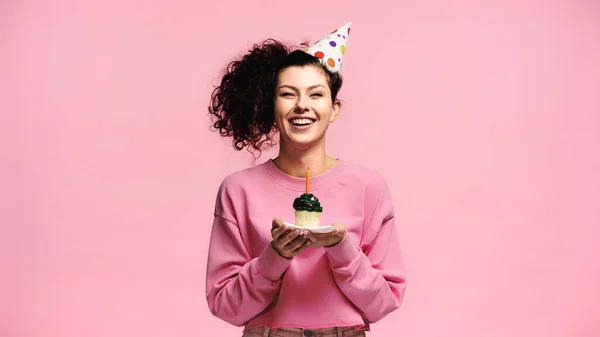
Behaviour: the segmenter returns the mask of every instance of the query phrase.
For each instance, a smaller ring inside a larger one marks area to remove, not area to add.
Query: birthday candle
[[[310,172],[309,167],[306,172],[306,194],[309,194],[310,192]]]

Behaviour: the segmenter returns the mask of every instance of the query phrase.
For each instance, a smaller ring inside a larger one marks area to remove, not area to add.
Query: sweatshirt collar
[[[272,159],[270,159],[261,165],[267,175],[274,181],[285,188],[295,191],[305,191],[306,187],[306,179],[303,177],[294,177],[280,170],[274,163]],[[338,158],[336,164],[328,170],[318,175],[310,175],[310,190],[315,191],[323,188],[330,183],[336,180],[344,169],[345,165],[344,161]]]

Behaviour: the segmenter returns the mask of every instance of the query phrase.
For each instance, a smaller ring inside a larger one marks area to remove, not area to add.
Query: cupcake
[[[316,197],[311,193],[303,193],[302,195],[294,200],[293,206],[295,210],[295,225],[301,227],[319,227],[319,222],[321,214],[323,209],[317,197]]]

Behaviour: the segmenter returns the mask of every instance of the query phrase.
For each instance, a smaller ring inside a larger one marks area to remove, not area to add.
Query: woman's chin
[[[289,135],[291,136],[287,137],[286,142],[287,144],[294,148],[303,150],[311,147],[319,143],[319,138],[314,136],[315,135]]]

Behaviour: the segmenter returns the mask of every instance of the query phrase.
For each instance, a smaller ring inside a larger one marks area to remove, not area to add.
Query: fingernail
[[[295,230],[294,234],[297,235],[301,234],[300,233],[300,231],[299,230]]]
[[[309,241],[305,244],[308,246],[312,245],[311,244],[311,241]]]

